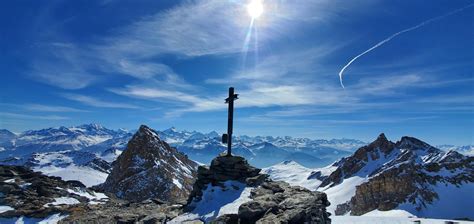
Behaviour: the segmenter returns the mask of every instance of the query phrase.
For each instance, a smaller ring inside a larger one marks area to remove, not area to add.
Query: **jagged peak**
[[[390,147],[393,143],[387,139],[384,133],[381,133],[377,138],[376,140],[375,140],[371,143],[368,145],[374,148]]]
[[[105,128],[101,125],[96,123],[92,123],[88,124],[84,124],[77,127],[88,127],[96,129],[100,129]]]
[[[384,133],[383,133],[379,134],[379,135],[376,140],[377,141],[388,141],[388,139],[386,137]]]
[[[296,164],[298,163],[293,160],[287,160],[282,162],[281,163],[281,164],[286,165],[292,164]]]
[[[140,126],[138,130],[135,134],[133,138],[133,139],[140,138],[151,138],[156,140],[161,141],[161,140],[158,135],[156,131],[149,127],[145,125],[140,125]]]
[[[396,145],[398,148],[411,149],[437,149],[427,143],[416,138],[408,136],[403,136],[400,141],[397,142]],[[440,151],[439,148],[438,151]]]
[[[17,135],[16,134],[6,129],[0,129],[0,134]]]
[[[152,129],[146,125],[142,125],[144,124],[140,125],[139,129],[138,129],[137,133],[141,134],[152,135],[156,135],[156,132]]]
[[[138,131],[141,132],[143,132],[149,130],[151,130],[151,128],[150,128],[146,125],[142,124],[142,126],[141,124]]]
[[[163,131],[164,132],[173,133],[174,132],[178,132],[176,127],[173,126]]]

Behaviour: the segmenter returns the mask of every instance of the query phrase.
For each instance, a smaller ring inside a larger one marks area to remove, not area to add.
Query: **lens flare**
[[[249,14],[252,18],[253,19],[255,19],[261,16],[263,12],[263,5],[261,1],[262,0],[252,0],[247,6],[247,10]]]

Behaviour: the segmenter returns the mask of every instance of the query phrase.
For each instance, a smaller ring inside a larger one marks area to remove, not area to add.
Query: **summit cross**
[[[222,135],[222,141],[223,143],[227,143],[227,156],[231,156],[232,139],[233,123],[233,119],[234,101],[238,98],[238,94],[234,94],[234,89],[235,88],[231,87],[229,89],[229,93],[228,98],[225,99],[225,103],[229,104],[228,105],[228,123],[227,134]]]

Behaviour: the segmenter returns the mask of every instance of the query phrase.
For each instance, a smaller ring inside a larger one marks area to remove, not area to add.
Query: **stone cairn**
[[[211,184],[214,186],[223,186],[223,182],[233,180],[245,183],[249,186],[257,186],[267,180],[269,176],[266,174],[259,174],[261,170],[250,165],[248,163],[242,156],[229,156],[222,154],[212,160],[210,167],[206,166],[198,166],[197,179],[193,186],[193,189],[188,199],[188,205],[193,201],[197,201],[201,200],[202,192],[207,185]],[[188,206],[187,210],[193,209]]]
[[[287,183],[279,181],[272,181],[267,174],[260,174],[261,169],[250,166],[244,158],[239,156],[234,156],[220,155],[212,160],[210,167],[204,166],[199,166],[198,171],[197,178],[187,204],[184,209],[186,211],[192,211],[196,202],[202,200],[202,191],[210,184],[214,186],[224,186],[223,182],[231,180],[239,181],[246,184],[247,186],[254,187],[250,194],[251,201],[242,204],[238,210],[238,214],[226,214],[218,217],[210,223],[223,224],[255,223],[259,224],[268,223],[278,223],[297,224],[302,223],[331,224],[330,215],[325,208],[330,205],[325,193],[313,191],[301,187],[291,186]]]

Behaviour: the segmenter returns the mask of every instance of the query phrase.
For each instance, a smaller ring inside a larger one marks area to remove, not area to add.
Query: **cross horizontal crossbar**
[[[235,94],[232,96],[232,100],[239,99],[238,96],[240,94]],[[225,101],[225,103],[229,103],[230,98],[226,98]]]

